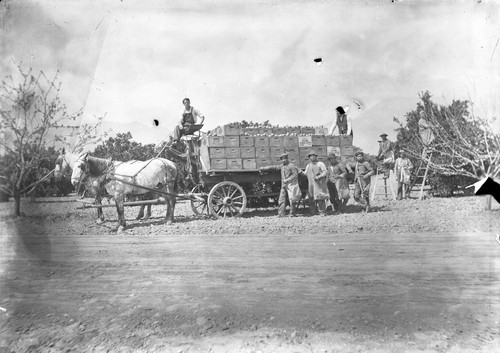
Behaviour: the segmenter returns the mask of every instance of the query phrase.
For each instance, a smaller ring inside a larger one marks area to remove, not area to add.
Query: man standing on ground
[[[384,133],[379,136],[383,139],[379,144],[379,151],[377,156],[377,160],[382,161],[383,168],[384,172],[384,178],[388,178],[390,171],[392,163],[394,163],[394,143],[387,139],[387,134]]]
[[[327,186],[329,191],[330,197],[330,201],[332,204],[334,211],[342,212],[346,205],[350,196],[349,186],[346,179],[347,171],[346,167],[338,161],[337,156],[332,152],[328,157],[330,164],[328,168],[328,177]]]
[[[369,198],[369,194],[371,182],[371,176],[375,173],[369,162],[364,159],[364,154],[362,151],[358,151],[355,153],[356,161],[354,167],[355,171],[355,175],[354,182],[355,183],[354,196],[355,201],[365,208],[365,212],[369,213],[370,207]]]
[[[408,199],[409,187],[411,180],[411,171],[413,168],[411,161],[407,158],[404,150],[399,150],[399,156],[396,160],[394,170],[396,176],[397,186],[397,200],[401,200],[403,196]]]
[[[175,128],[173,134],[173,145],[179,142],[181,137],[190,130],[191,125],[198,123],[198,118],[201,118],[200,124],[204,123],[205,116],[196,109],[190,105],[190,98],[184,98],[182,102],[184,106],[184,109],[182,113],[181,119],[178,124]]]
[[[281,188],[278,202],[279,206],[278,213],[279,217],[285,217],[286,201],[287,193],[290,205],[290,211],[289,216],[296,216],[297,205],[302,196],[298,181],[299,170],[293,163],[289,162],[288,155],[289,154],[285,153],[279,157],[283,164],[280,166],[275,166],[261,167],[260,171],[271,170],[281,170]]]
[[[310,203],[310,211],[313,215],[317,214],[326,215],[326,201],[329,196],[326,182],[328,173],[326,166],[323,162],[318,161],[317,154],[313,149],[308,155],[310,161],[305,170],[305,173],[308,179],[308,191]]]

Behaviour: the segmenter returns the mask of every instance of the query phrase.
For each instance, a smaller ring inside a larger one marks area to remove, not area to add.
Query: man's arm
[[[199,110],[193,108],[193,116],[196,124],[197,123],[198,123],[197,117],[198,118],[202,119],[201,120],[199,123],[202,124],[203,124],[205,117]]]
[[[363,177],[364,180],[365,178],[365,180],[372,176],[374,173],[374,171],[370,164],[367,162],[364,163],[368,171]]]

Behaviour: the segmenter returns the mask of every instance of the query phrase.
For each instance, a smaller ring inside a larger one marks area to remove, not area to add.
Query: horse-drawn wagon
[[[73,169],[72,180],[74,184],[81,182],[83,175],[93,177],[98,190],[103,186],[115,199],[120,225],[119,230],[125,226],[123,207],[141,205],[141,212],[147,204],[149,216],[151,205],[163,203],[167,205],[167,223],[172,222],[176,199],[188,200],[195,215],[209,215],[217,218],[236,217],[241,216],[248,207],[267,206],[270,200],[277,200],[280,189],[280,172],[271,170],[262,171],[262,167],[266,167],[280,164],[279,156],[283,153],[288,153],[290,161],[300,168],[305,170],[309,150],[316,149],[319,160],[326,161],[328,153],[335,153],[344,161],[354,160],[352,136],[328,136],[324,127],[242,127],[238,125],[226,125],[205,133],[199,131],[195,136],[193,132],[200,130],[202,125],[194,125],[192,132],[183,137],[181,144],[175,147],[165,144],[156,157],[146,161],[136,161],[120,162],[96,158],[86,154],[78,156],[65,156],[59,163]],[[144,201],[125,202],[124,196],[128,194],[146,194],[147,192],[163,197]],[[190,192],[180,193],[178,188],[179,180],[185,187],[188,179],[194,186]],[[96,204],[85,206],[98,208],[98,216],[102,218],[102,205],[98,196]],[[307,180],[299,181],[302,190],[307,190]]]

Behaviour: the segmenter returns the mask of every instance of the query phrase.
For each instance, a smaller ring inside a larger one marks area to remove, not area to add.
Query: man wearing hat
[[[397,186],[397,200],[401,200],[403,197],[406,198],[408,197],[409,189],[411,182],[411,171],[413,168],[412,162],[408,159],[404,150],[399,150],[399,156],[396,160],[394,168],[394,172],[396,176]]]
[[[329,130],[329,135],[334,135],[336,131],[338,135],[353,135],[351,119],[348,117],[344,108],[340,106],[339,105],[336,109],[336,121]]]
[[[382,161],[382,164],[384,172],[384,178],[388,178],[392,163],[394,163],[394,143],[386,138],[389,136],[385,133],[383,133],[379,136],[383,139],[379,144],[379,151],[377,156],[377,160]]]
[[[289,216],[296,216],[296,211],[297,205],[302,196],[298,180],[299,169],[294,164],[289,161],[287,153],[283,153],[280,157],[282,164],[281,166],[274,166],[262,167],[259,169],[263,171],[268,170],[281,170],[281,179],[282,183],[278,202],[279,206],[278,213],[278,217],[285,217],[286,201],[286,197],[288,193],[289,203],[290,201],[290,211]]]
[[[357,151],[355,154],[356,162],[354,166],[355,171],[355,175],[354,182],[355,183],[354,196],[355,201],[359,203],[363,207],[365,207],[365,211],[369,212],[370,207],[369,200],[369,194],[371,182],[371,176],[375,173],[369,162],[364,159],[364,153],[361,151]]]
[[[308,155],[310,161],[305,170],[305,173],[308,179],[308,191],[310,202],[310,210],[311,214],[317,214],[318,212],[322,215],[326,215],[326,201],[329,197],[327,186],[327,179],[328,171],[324,163],[319,161],[315,150],[311,150]]]
[[[346,179],[347,171],[346,167],[338,161],[337,156],[333,153],[329,153],[328,160],[330,164],[328,168],[328,175],[327,186],[329,191],[330,197],[330,201],[332,204],[334,211],[342,212],[346,205],[350,197],[350,193],[349,186]]]

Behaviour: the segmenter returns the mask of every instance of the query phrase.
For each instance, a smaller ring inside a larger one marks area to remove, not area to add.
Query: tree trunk
[[[17,217],[21,216],[21,192],[16,187],[13,194],[14,198],[15,216]]]
[[[485,210],[487,211],[491,211],[492,197],[491,195],[487,195],[485,199]]]

